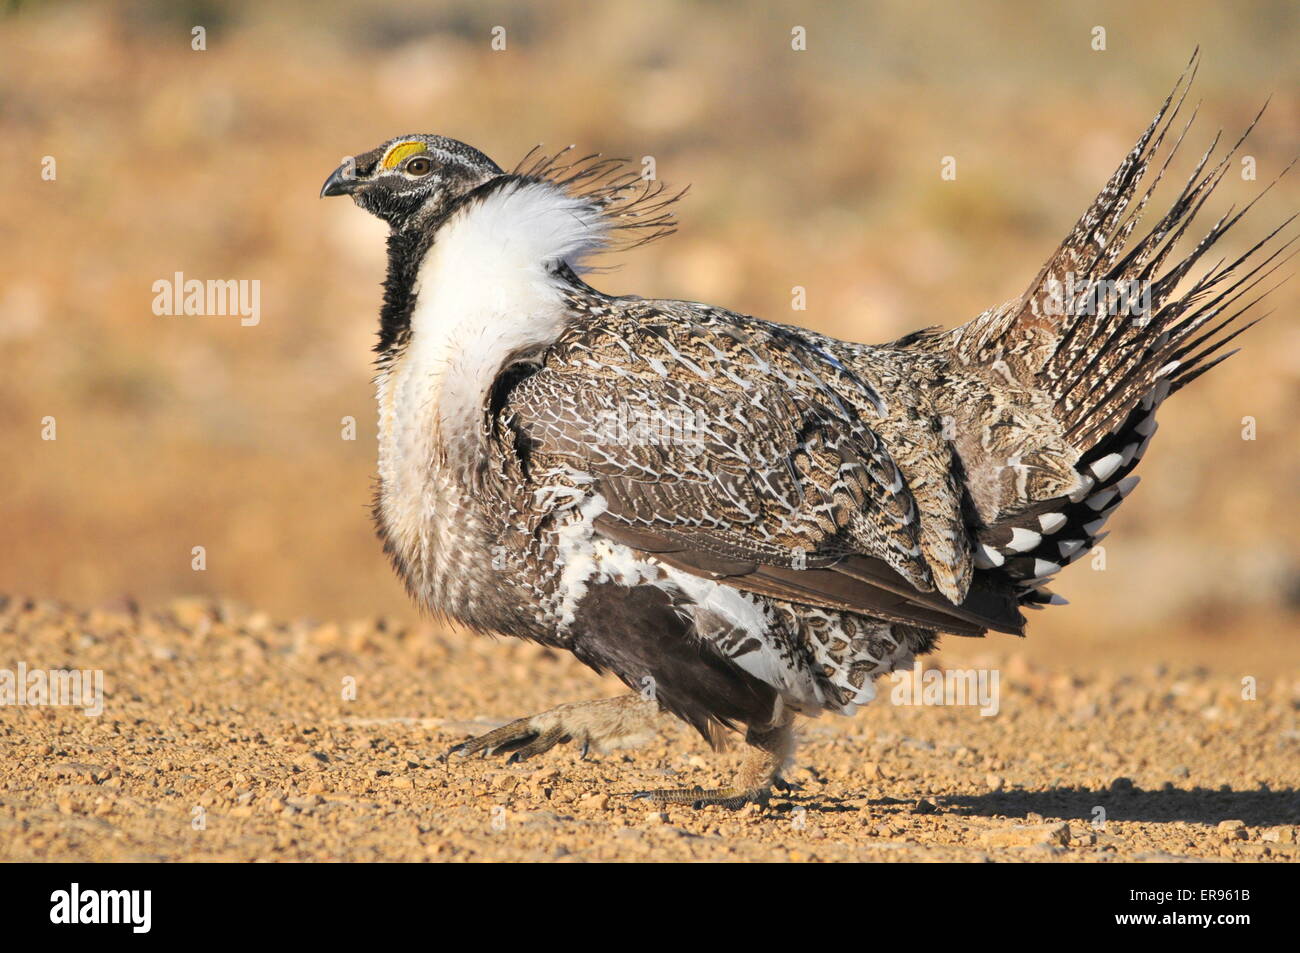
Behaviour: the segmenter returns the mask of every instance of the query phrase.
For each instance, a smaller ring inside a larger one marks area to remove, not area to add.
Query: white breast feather
[[[455,212],[441,229],[418,272],[409,346],[377,380],[380,421],[379,471],[384,487],[385,522],[408,550],[418,553],[431,530],[437,501],[429,483],[434,442],[438,434],[449,447],[476,434],[484,398],[506,359],[522,350],[544,347],[560,333],[568,316],[552,269],[560,262],[576,263],[603,244],[608,231],[597,209],[548,182],[511,183]]]

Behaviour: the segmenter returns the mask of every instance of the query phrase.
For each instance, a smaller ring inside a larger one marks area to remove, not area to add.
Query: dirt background
[[[230,606],[188,599],[148,613],[122,606],[79,613],[52,604],[11,600],[0,615],[0,636],[28,657],[107,671],[104,715],[53,707],[0,707],[0,860],[1031,860],[1086,861],[1201,859],[1292,861],[1300,858],[1300,795],[1297,790],[1300,690],[1293,647],[1281,652],[1267,630],[1240,637],[1229,661],[1214,643],[1183,643],[1172,662],[1089,665],[1083,658],[1050,669],[1031,662],[1017,639],[952,640],[945,665],[996,668],[1002,681],[998,714],[985,718],[972,708],[895,705],[888,690],[856,718],[805,721],[792,792],[761,808],[656,808],[626,796],[641,789],[727,783],[738,753],[713,754],[696,735],[665,721],[663,737],[643,748],[585,761],[569,746],[513,766],[499,759],[439,759],[449,746],[513,717],[620,690],[612,679],[599,680],[569,657],[511,640],[495,642],[377,619],[346,624],[284,623]],[[1256,679],[1254,700],[1243,699],[1244,676]]]
[[[1200,42],[1200,116],[1174,172],[1184,172],[1220,125],[1233,136],[1271,93],[1272,105],[1249,145],[1260,181],[1229,174],[1205,218],[1250,198],[1300,150],[1300,10],[1290,3],[1160,5],[1000,3],[946,7],[941,17],[912,2],[783,6],[455,2],[391,3],[16,3],[0,14],[0,361],[0,591],[9,593],[0,630],[0,668],[102,668],[110,697],[102,718],[59,709],[0,707],[0,858],[938,858],[1294,857],[1300,766],[1296,718],[1300,673],[1300,440],[1300,282],[1273,294],[1274,316],[1245,337],[1246,350],[1171,403],[1101,558],[1074,565],[1057,587],[1073,605],[1035,615],[1028,639],[948,640],[938,663],[996,667],[1004,677],[1001,714],[877,704],[854,719],[805,725],[798,793],[767,811],[652,812],[614,795],[650,785],[717,783],[734,760],[670,725],[661,745],[587,764],[560,750],[524,766],[436,761],[448,744],[514,716],[619,690],[566,659],[508,642],[477,639],[418,619],[379,553],[366,513],[375,452],[369,361],[382,273],[382,227],[345,202],[319,203],[318,187],[343,156],[405,131],[438,131],[474,143],[509,167],[536,142],[655,159],[660,179],[692,186],[677,236],[617,260],[593,281],[606,290],[699,299],[861,340],[884,341],[926,324],[953,325],[1022,290],[1121,158]],[[154,316],[152,283],[181,271],[188,277],[261,281],[262,318]],[[1228,239],[1223,253],[1236,254],[1300,205],[1300,176],[1289,176]],[[791,26],[807,28],[808,50],[790,51]],[[807,289],[808,311],[790,312],[793,286]],[[1107,51],[1089,49],[1094,26],[1107,28]],[[946,155],[958,159],[956,182],[938,177]],[[490,49],[492,27],[506,27],[507,50]],[[193,26],[205,26],[207,50],[190,49]],[[341,700],[343,677],[356,678],[357,700]],[[40,178],[44,157],[57,159],[57,179]],[[1241,699],[1244,677],[1256,678],[1256,701]]]

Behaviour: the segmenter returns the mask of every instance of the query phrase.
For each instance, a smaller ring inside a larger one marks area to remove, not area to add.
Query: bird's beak
[[[346,162],[334,171],[325,182],[320,193],[320,197],[334,196],[351,194],[362,186],[363,181],[357,177],[354,162]]]

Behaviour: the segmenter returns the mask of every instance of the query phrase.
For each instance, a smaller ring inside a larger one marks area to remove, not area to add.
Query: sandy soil
[[[106,692],[102,716],[64,707],[0,706],[0,860],[1010,860],[1101,861],[1181,859],[1300,860],[1295,683],[1261,676],[1255,701],[1242,699],[1241,673],[1207,666],[1143,663],[1131,670],[1068,674],[1031,663],[1015,639],[979,642],[979,663],[998,669],[1001,681],[999,713],[985,718],[972,708],[902,706],[883,696],[855,718],[805,722],[794,778],[800,789],[763,807],[655,810],[624,795],[641,788],[723,783],[739,755],[712,753],[697,736],[666,722],[662,739],[636,751],[581,762],[570,746],[513,767],[500,760],[439,761],[448,746],[514,716],[620,690],[567,658],[532,646],[374,620],[346,625],[277,621],[227,605],[191,600],[143,613],[130,606],[87,611],[11,598],[0,612],[5,667],[103,669]],[[969,665],[969,650],[937,658]]]

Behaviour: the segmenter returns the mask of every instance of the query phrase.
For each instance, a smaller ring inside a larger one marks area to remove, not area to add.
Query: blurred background
[[[881,342],[926,324],[953,326],[1024,289],[1143,129],[1199,42],[1204,60],[1192,97],[1204,105],[1175,171],[1185,173],[1220,125],[1235,136],[1269,95],[1273,103],[1244,151],[1256,159],[1259,182],[1230,173],[1203,221],[1252,196],[1300,151],[1300,9],[1293,4],[981,4],[475,3],[11,3],[0,20],[0,356],[0,592],[90,604],[153,603],[186,594],[234,599],[279,616],[416,618],[381,554],[367,514],[376,451],[370,365],[383,269],[383,227],[345,201],[318,201],[320,184],[341,159],[403,132],[436,132],[469,141],[509,168],[535,143],[655,159],[660,179],[690,187],[677,236],[616,259],[592,282],[610,292],[699,299],[852,339]],[[1245,339],[1246,351],[1172,401],[1141,471],[1145,481],[1111,524],[1104,572],[1079,563],[1057,585],[1073,606],[1036,615],[1025,652],[1091,659],[1119,646],[1125,653],[1210,657],[1240,643],[1295,661],[1300,601],[1299,282],[1273,295],[1274,316]],[[153,283],[179,272],[194,279],[259,279],[261,323],[246,328],[236,316],[155,316]],[[1300,173],[1285,179],[1226,242],[1234,254],[1300,207]],[[941,157],[957,157],[957,180],[940,179]],[[790,311],[794,285],[807,288],[807,311]],[[806,28],[807,50],[791,51],[792,27]],[[206,547],[207,571],[191,569],[191,549]],[[357,419],[357,440],[342,440],[343,417]],[[44,417],[56,418],[57,440],[42,440]],[[1256,419],[1257,440],[1241,439],[1245,416]],[[57,179],[42,179],[43,157],[57,160]],[[1106,28],[1106,51],[1092,50],[1095,26]],[[194,26],[204,27],[206,50],[191,49]],[[507,48],[491,48],[499,25]]]

